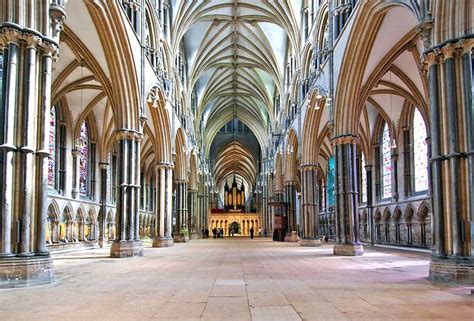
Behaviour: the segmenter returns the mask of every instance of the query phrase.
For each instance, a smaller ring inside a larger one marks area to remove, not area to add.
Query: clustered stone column
[[[26,286],[50,283],[54,281],[52,265],[46,245],[49,136],[49,119],[51,99],[51,74],[53,58],[57,55],[58,45],[51,39],[35,31],[4,23],[0,29],[0,49],[3,53],[4,65],[2,80],[0,132],[0,209],[1,220],[0,275],[0,288]]]
[[[107,217],[107,186],[108,178],[107,172],[109,164],[107,163],[100,163],[100,184],[101,188],[100,193],[100,203],[99,222],[99,245],[102,249],[107,241],[106,236],[107,235],[106,231],[107,225],[106,221]]]
[[[203,229],[209,228],[208,223],[208,188],[205,183],[206,181],[206,177],[204,174],[200,174],[199,186],[198,191],[199,213],[199,220],[200,230],[197,231],[201,233],[202,234]]]
[[[188,222],[187,224],[191,238],[195,239],[199,237],[201,230],[199,226],[198,216],[197,199],[198,190],[195,188],[190,188],[188,191]]]
[[[337,244],[334,247],[334,254],[346,256],[358,256],[363,254],[363,247],[359,241],[358,218],[358,194],[357,177],[356,154],[356,147],[357,137],[349,134],[333,138],[332,141],[335,146],[335,198],[336,204],[335,208],[336,224],[336,240]]]
[[[288,205],[287,210],[288,215],[287,222],[288,226],[287,231],[287,236],[285,237],[285,241],[289,241],[294,242],[298,241],[297,235],[293,235],[292,231],[297,231],[296,214],[296,181],[286,181],[284,184],[284,197],[285,201]]]
[[[187,225],[188,221],[188,204],[187,191],[188,181],[185,179],[175,179],[176,201],[176,223],[174,233],[174,242],[181,242],[182,240],[180,234],[181,228],[185,226],[189,228]]]
[[[139,168],[140,142],[143,135],[135,131],[122,129],[116,132],[116,137],[118,144],[117,175],[117,182],[116,213],[116,225],[117,235],[111,247],[110,253],[111,257],[120,258],[126,257],[143,256],[143,247],[139,237],[139,191],[140,187],[139,176]]]
[[[318,236],[319,230],[319,217],[317,181],[318,175],[318,165],[302,165],[302,225],[303,233],[300,245],[303,246],[321,246],[321,241]]]
[[[155,166],[156,192],[157,205],[155,208],[155,216],[156,214],[153,247],[171,247],[174,243],[171,236],[172,224],[172,178],[173,164],[161,163]]]
[[[430,89],[431,149],[432,205],[434,229],[434,247],[430,268],[430,279],[434,281],[452,282],[474,284],[474,193],[473,189],[474,179],[474,122],[472,92],[472,54],[474,43],[474,38],[454,40],[446,44],[431,49],[424,56],[425,65],[428,69],[429,85]]]

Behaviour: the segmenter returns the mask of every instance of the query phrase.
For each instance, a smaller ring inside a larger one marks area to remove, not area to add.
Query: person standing
[[[252,240],[254,236],[254,230],[252,226],[250,230],[250,236]]]
[[[216,239],[217,232],[217,228],[215,226],[212,230],[214,240],[215,239]]]
[[[258,237],[262,237],[262,231],[261,226],[258,230]]]

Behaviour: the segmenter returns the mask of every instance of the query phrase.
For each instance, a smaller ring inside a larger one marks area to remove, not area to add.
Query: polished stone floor
[[[474,320],[474,297],[470,295],[470,288],[434,285],[426,281],[430,255],[389,249],[367,249],[363,257],[336,257],[332,255],[332,245],[325,245],[320,248],[304,248],[292,243],[278,243],[260,239],[235,238],[219,240],[200,240],[185,244],[177,244],[172,248],[156,249],[145,243],[145,257],[128,259],[108,259],[108,249],[88,250],[53,255],[57,282],[52,285],[26,289],[0,290],[0,320],[240,320],[397,320]]]

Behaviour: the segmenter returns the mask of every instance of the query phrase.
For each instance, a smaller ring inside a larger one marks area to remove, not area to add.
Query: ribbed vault
[[[195,120],[201,121],[202,140],[206,157],[215,156],[215,173],[216,187],[225,184],[225,178],[234,173],[243,181],[251,186],[255,183],[259,158],[266,144],[271,122],[275,119],[274,110],[274,99],[282,90],[286,58],[289,48],[298,48],[300,36],[297,18],[302,4],[297,1],[216,0],[200,2],[196,1],[181,1],[175,14],[175,22],[172,32],[172,49],[175,54],[181,52],[186,58],[188,80],[184,90],[188,101],[194,95],[196,102]],[[238,119],[251,129],[256,138],[259,152],[255,153],[255,146],[247,146],[248,142],[238,141],[221,145],[218,150],[212,150],[211,145],[222,126],[234,119]]]

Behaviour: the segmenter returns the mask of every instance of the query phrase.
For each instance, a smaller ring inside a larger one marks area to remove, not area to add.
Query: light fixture
[[[397,148],[396,141],[395,137],[396,125],[394,121],[392,121],[393,135],[391,147],[392,149],[396,149]]]

